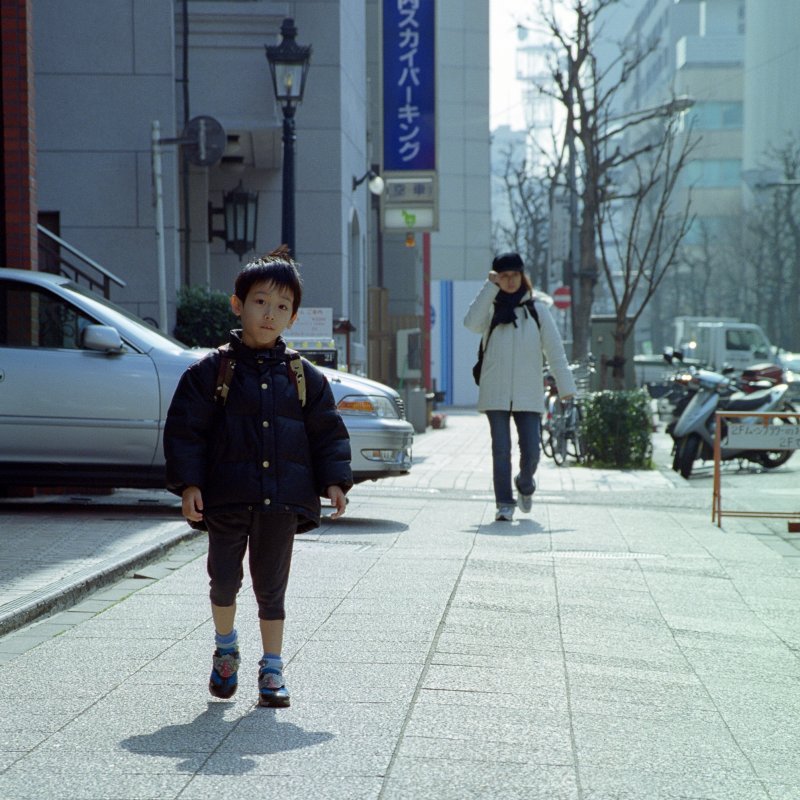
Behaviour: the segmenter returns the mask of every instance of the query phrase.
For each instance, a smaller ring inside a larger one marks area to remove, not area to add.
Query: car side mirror
[[[123,344],[119,333],[114,327],[103,325],[90,325],[83,329],[82,338],[82,346],[87,349],[101,352],[112,353],[120,353],[123,349]]]

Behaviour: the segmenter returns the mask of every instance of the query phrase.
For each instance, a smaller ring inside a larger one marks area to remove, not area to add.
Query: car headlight
[[[384,418],[399,418],[397,409],[390,399],[384,396],[374,395],[347,395],[336,405],[341,415],[372,416]]]

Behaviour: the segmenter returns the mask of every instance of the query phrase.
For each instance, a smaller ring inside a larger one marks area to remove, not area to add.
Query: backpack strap
[[[536,323],[538,328],[541,329],[541,325],[538,313],[535,307],[534,300],[530,298],[522,304]],[[484,342],[483,336],[481,339],[479,347],[479,356],[488,344],[489,338],[497,323],[492,321]]]
[[[215,384],[214,401],[225,405],[231,384],[236,362],[229,345],[226,344],[217,348],[220,358],[217,376]],[[299,352],[287,348],[286,352],[289,368],[289,376],[297,392],[302,407],[306,405],[306,386],[303,363]]]
[[[524,304],[524,306],[527,310],[536,323],[538,328],[541,330],[541,325],[537,310],[536,311],[534,300],[530,297]]]
[[[306,386],[303,362],[300,353],[287,347],[286,352],[288,357],[289,375],[297,391],[301,406],[304,407],[306,403]]]
[[[218,370],[215,384],[214,401],[225,405],[230,388],[235,367],[236,361],[232,354],[230,346],[226,344],[217,348],[220,357]]]

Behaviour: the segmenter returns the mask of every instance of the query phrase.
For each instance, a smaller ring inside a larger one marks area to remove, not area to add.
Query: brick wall
[[[2,178],[2,206],[0,239],[2,266],[8,267],[37,269],[37,257],[34,112],[33,101],[33,75],[32,32],[30,0],[0,0],[0,96],[2,100],[0,123],[2,130],[2,150],[0,154],[0,174]]]

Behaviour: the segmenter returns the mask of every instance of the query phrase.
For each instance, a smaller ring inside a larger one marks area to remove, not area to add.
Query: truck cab
[[[701,321],[687,327],[690,338],[680,344],[685,355],[699,360],[713,370],[720,370],[725,367],[731,367],[738,371],[742,371],[756,362],[774,361],[776,357],[776,350],[772,345],[761,327],[758,324],[726,321]]]

